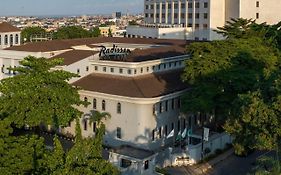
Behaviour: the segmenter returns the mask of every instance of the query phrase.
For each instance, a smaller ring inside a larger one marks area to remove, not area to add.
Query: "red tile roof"
[[[0,22],[0,31],[1,33],[10,32],[20,32],[21,30],[19,28],[15,27],[12,25],[6,22],[2,22],[1,24]]]
[[[73,83],[74,86],[78,86],[85,90],[90,91],[108,94],[128,97],[143,98],[151,98],[158,97],[179,91],[189,88],[187,84],[182,82],[181,77],[183,71],[182,69],[174,70],[156,73],[134,77],[127,77],[112,75],[100,74],[94,73],[87,76]]]
[[[62,58],[64,59],[64,61],[63,65],[69,65],[84,59],[89,57],[97,53],[98,53],[98,52],[87,50],[71,50],[55,56],[49,59]]]

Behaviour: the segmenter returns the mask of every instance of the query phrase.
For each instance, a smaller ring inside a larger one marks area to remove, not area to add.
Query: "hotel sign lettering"
[[[101,48],[99,55],[100,59],[103,60],[124,60],[131,52],[131,50],[126,48],[120,48],[114,44],[113,43],[113,47],[111,48],[107,48],[104,46],[100,46]]]

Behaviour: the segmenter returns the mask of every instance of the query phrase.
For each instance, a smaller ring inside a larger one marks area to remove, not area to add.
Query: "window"
[[[149,169],[149,160],[146,160],[144,163],[144,168],[145,170]]]
[[[122,159],[121,160],[121,165],[119,165],[123,168],[127,168],[131,166],[132,162],[130,160]]]
[[[259,1],[256,1],[256,7],[259,7]]]
[[[141,68],[140,72],[143,73],[143,68]]]
[[[208,2],[204,2],[204,8],[208,8]]]
[[[195,8],[200,8],[200,3],[198,2],[195,3]]]
[[[174,128],[174,123],[171,123],[171,132]]]
[[[97,107],[97,100],[95,99],[93,99],[93,109],[96,109]]]
[[[88,98],[86,97],[84,97],[84,102],[88,102]]]
[[[203,24],[203,28],[206,29],[208,28],[208,24]]]
[[[149,67],[147,67],[147,72],[149,72]]]
[[[180,120],[178,120],[178,126],[177,124],[178,127],[177,128],[179,132],[181,130],[180,125]]]
[[[89,66],[87,66],[86,69],[87,73],[89,70]]]
[[[96,122],[93,122],[93,132],[96,132],[97,127]]]
[[[191,19],[192,19],[192,13],[188,13],[188,18]]]
[[[103,67],[103,72],[106,72],[106,67]]]
[[[120,114],[121,114],[121,103],[118,103],[117,106],[117,113]]]
[[[5,65],[2,65],[1,72],[4,73],[6,72],[4,70],[5,66]]]
[[[13,35],[11,33],[10,38],[10,45],[13,45]]]
[[[174,99],[172,99],[171,106],[171,107],[173,110],[175,106],[175,102]]]
[[[80,69],[77,69],[77,74],[80,74]]]
[[[161,65],[162,64],[158,65],[158,70],[161,70]]]
[[[8,35],[5,35],[4,42],[5,45],[8,45]]]
[[[110,68],[111,73],[114,73],[114,68]]]
[[[19,35],[17,33],[15,36],[15,44],[18,44],[19,42]]]
[[[9,66],[8,73],[10,76],[11,72],[11,66]]]
[[[199,19],[200,18],[200,14],[198,13],[196,13],[195,16],[196,19]]]
[[[162,102],[160,102],[159,105],[159,113],[162,113],[163,112],[162,107]]]
[[[98,66],[95,66],[95,71],[98,71]]]
[[[119,127],[117,127],[117,138],[121,139],[121,128]]]
[[[119,71],[120,75],[121,74],[123,73],[123,69],[120,68]]]
[[[155,130],[152,130],[152,141],[155,141]]]
[[[13,71],[13,75],[16,75],[16,71]],[[16,66],[13,67],[16,68]]]
[[[105,111],[106,109],[106,104],[104,99],[102,102],[102,110]]]
[[[0,34],[0,45],[2,45],[2,38]]]
[[[134,74],[137,74],[137,70],[135,68],[134,70]]]
[[[162,127],[159,127],[159,138],[163,137],[162,136]]]
[[[87,131],[87,120],[85,118],[83,121],[84,126],[84,130]]]
[[[131,69],[128,69],[127,72],[129,74],[131,74],[132,73]]]
[[[167,113],[168,109],[168,101],[166,101],[165,104],[165,110]]]
[[[256,19],[259,19],[259,13],[256,13]]]
[[[193,6],[191,2],[189,3],[188,4],[188,8],[192,8],[192,6]]]
[[[207,19],[208,17],[208,13],[204,13],[204,19]]]
[[[199,24],[195,24],[195,29],[199,29]]]
[[[177,102],[178,108],[181,108],[181,100],[182,99],[178,98],[178,104]]]
[[[166,124],[164,130],[164,135],[167,136],[168,136],[168,126]]]

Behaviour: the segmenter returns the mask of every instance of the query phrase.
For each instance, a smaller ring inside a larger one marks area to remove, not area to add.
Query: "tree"
[[[45,36],[46,32],[45,29],[44,29],[40,27],[26,27],[28,28],[24,28],[21,32],[21,36],[22,38],[21,40],[25,42],[30,42],[31,37],[40,36]]]
[[[77,75],[72,73],[60,70],[50,70],[54,67],[62,63],[62,59],[49,60],[45,58],[37,58],[30,56],[20,62],[21,67],[13,68],[10,70],[18,72],[18,75],[11,78],[4,79],[1,81],[0,88],[1,95],[0,100],[0,108],[1,114],[7,114],[5,119],[11,122],[16,127],[20,128],[27,124],[32,127],[37,126],[43,123],[48,125],[59,126],[66,126],[68,122],[73,120],[75,118],[81,116],[82,113],[73,106],[77,106],[82,105],[86,105],[86,103],[80,100],[80,97],[76,88],[75,88],[66,82]]]
[[[111,114],[107,112],[101,112],[94,110],[93,111],[92,109],[91,114],[89,118],[90,124],[95,123],[93,122],[97,122],[98,126],[99,125],[102,123],[102,119],[104,119],[111,118]]]
[[[65,27],[62,27],[57,30],[58,31],[54,33],[55,38],[58,39],[69,39],[82,38],[86,38],[91,37],[91,33],[88,31],[79,26],[69,26]]]
[[[273,88],[274,83],[278,80],[280,60],[280,54],[273,44],[267,42],[261,37],[250,36],[238,39],[234,37],[223,41],[216,41],[205,43],[194,43],[188,47],[188,52],[191,56],[191,59],[187,61],[183,79],[194,87],[191,92],[186,94],[183,107],[185,112],[199,112],[204,114],[213,113],[222,123],[227,122],[224,126],[227,132],[235,138],[234,144],[237,154],[243,154],[251,149],[274,149],[281,133],[279,128],[280,122],[277,111],[272,107],[280,105],[277,101],[280,94],[277,88]]]
[[[91,36],[93,37],[97,37],[101,35],[100,30],[98,27],[94,27],[90,32],[91,32]]]

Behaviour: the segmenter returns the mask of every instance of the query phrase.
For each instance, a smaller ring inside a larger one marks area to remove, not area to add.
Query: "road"
[[[267,152],[269,153],[263,152],[259,152],[257,151],[245,157],[239,157],[235,155],[231,155],[231,156],[215,165],[215,166],[206,173],[203,175],[247,175],[252,169],[255,165],[257,158],[265,154],[269,156],[274,156],[274,152]],[[172,175],[195,175],[194,170],[193,172],[194,167],[192,166],[188,166],[190,167],[184,167],[168,168],[168,172]]]

